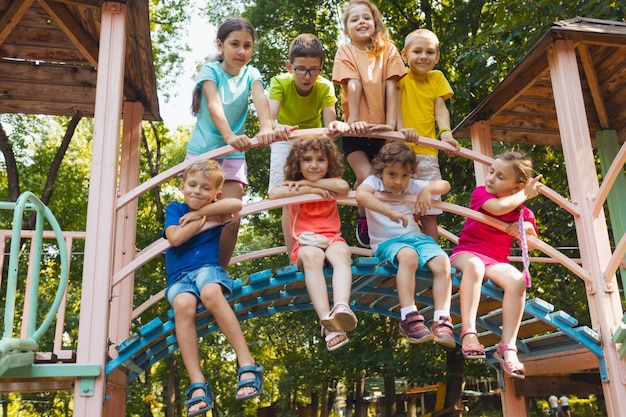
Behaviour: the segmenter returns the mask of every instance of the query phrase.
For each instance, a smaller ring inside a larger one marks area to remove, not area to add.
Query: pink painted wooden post
[[[125,26],[127,8],[125,4],[114,2],[105,2],[102,6],[101,29],[94,123],[93,151],[87,217],[85,251],[77,359],[78,364],[96,363],[101,364],[101,373],[95,380],[95,387],[90,386],[87,381],[77,380],[74,392],[74,417],[94,417],[101,416],[105,399],[105,382],[104,367],[108,346],[107,333],[109,318],[110,294],[111,288],[110,284],[113,273],[113,258],[118,160],[118,151],[120,139],[120,124],[122,108],[126,33]]]
[[[480,121],[473,124],[470,128],[471,142],[473,151],[493,158],[493,153],[492,140],[489,121]],[[476,185],[481,186],[485,184],[485,179],[488,173],[489,165],[486,165],[477,161],[474,161],[474,167],[476,179]]]
[[[593,212],[594,200],[598,195],[599,187],[584,102],[574,43],[571,41],[557,40],[548,52],[548,58],[559,127],[567,170],[571,199],[578,207],[579,215],[574,217],[583,268],[590,272],[591,282],[587,284],[587,294],[592,326],[602,337],[608,376],[608,380],[602,382],[608,415],[614,417],[623,416],[624,410],[618,403],[626,397],[626,370],[625,361],[619,357],[611,338],[613,330],[621,320],[622,311],[617,282],[614,276],[606,284],[603,279],[603,272],[607,267],[611,254],[610,244],[604,212],[600,211],[596,217]]]
[[[124,102],[124,114],[121,157],[120,155],[119,195],[125,194],[138,185],[139,179],[141,124],[144,108],[142,104],[137,102]],[[109,338],[112,343],[109,349],[109,357],[114,358],[118,356],[115,346],[128,337],[130,333],[134,290],[134,272],[128,278],[112,288],[111,311],[109,326]],[[114,259],[114,272],[118,271],[125,265],[134,259],[135,253],[137,212],[138,200],[134,200],[117,212]],[[105,404],[104,415],[112,417],[125,415],[127,379],[119,378],[123,386],[113,385],[110,380],[107,386],[107,392],[110,398]]]

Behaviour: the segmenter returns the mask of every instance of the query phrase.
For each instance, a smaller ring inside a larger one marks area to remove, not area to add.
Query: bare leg
[[[237,357],[239,367],[256,364],[250,353],[249,348],[235,314],[228,302],[223,295],[222,288],[219,284],[207,284],[202,288],[201,293],[202,302],[206,309],[215,319],[218,326],[234,350]],[[243,387],[237,392],[237,396],[243,396],[251,394],[255,392],[254,387]],[[240,377],[243,379],[254,378],[254,373],[245,373]]]
[[[416,251],[410,247],[406,247],[397,252],[396,258],[398,263],[398,270],[396,280],[397,289],[400,306],[401,308],[415,305],[415,275],[418,265],[418,255]]]
[[[452,262],[452,266],[462,272],[460,287],[459,291],[460,295],[460,306],[462,322],[462,331],[472,330],[476,330],[476,316],[480,300],[481,288],[485,272],[484,263],[477,257],[469,253],[462,253],[455,258]],[[478,336],[469,334],[464,338],[466,344],[479,344]]]
[[[356,181],[354,185],[355,191],[361,183],[370,175],[371,171],[371,164],[366,154],[362,151],[356,151],[351,153],[347,156],[347,160],[350,166],[354,172],[356,177]],[[365,217],[365,212],[362,207],[358,207],[358,217]]]
[[[322,249],[310,246],[302,246],[298,252],[298,262],[301,263],[305,276],[305,284],[315,311],[320,320],[330,312],[330,308],[327,285],[323,273],[323,266],[325,258],[325,253]]]
[[[349,304],[350,300],[352,279],[352,272],[350,262],[351,253],[347,244],[343,242],[336,242],[331,244],[324,254],[333,268],[333,276],[332,280],[333,292],[333,300],[334,304],[341,303]]]
[[[177,339],[183,361],[191,383],[200,382],[207,382],[201,370],[198,346],[198,338],[195,324],[196,310],[198,299],[194,294],[184,292],[177,295],[173,301],[173,306],[176,324],[175,329]],[[194,412],[207,406],[203,401],[189,408],[189,412]],[[192,397],[205,395],[203,390],[197,390],[192,393]]]
[[[310,246],[302,246],[298,252],[298,261],[302,266],[305,276],[305,284],[315,311],[319,320],[326,316],[330,311],[330,306],[326,281],[323,272],[323,267],[326,254],[322,249]],[[346,335],[341,335],[334,338],[328,342],[329,348],[345,341]],[[350,287],[347,292],[349,302]],[[325,330],[324,335],[329,334]],[[333,279],[333,288],[334,286],[334,277]]]
[[[283,207],[282,212],[281,225],[287,252],[289,260],[291,261],[291,256],[290,256],[294,246],[294,244],[292,236],[291,225],[289,209],[287,207]]]
[[[450,311],[452,287],[450,273],[450,262],[448,256],[436,256],[429,261],[427,265],[434,275],[432,288],[434,305],[435,310],[441,310]]]
[[[488,267],[485,274],[497,285],[504,290],[504,294],[502,304],[502,333],[501,342],[508,346],[515,346],[520,324],[524,309],[525,297],[525,281],[522,273],[510,264],[501,263]],[[517,355],[515,351],[507,350],[504,353],[504,361],[518,361]]]
[[[236,245],[240,223],[240,219],[234,219],[223,228],[220,241],[220,264],[225,270],[228,266]],[[242,200],[243,190],[242,184],[236,181],[226,181],[223,186],[222,193],[222,198],[236,198]]]

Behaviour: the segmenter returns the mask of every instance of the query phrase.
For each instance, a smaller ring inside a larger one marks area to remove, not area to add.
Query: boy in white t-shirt
[[[375,256],[382,260],[387,260],[398,268],[396,280],[400,307],[400,332],[408,338],[411,343],[421,343],[432,340],[447,347],[454,347],[456,344],[453,333],[453,327],[450,317],[451,292],[450,263],[448,256],[434,240],[422,232],[414,218],[414,214],[424,214],[430,207],[433,194],[446,194],[450,189],[450,184],[444,180],[435,180],[428,182],[412,178],[417,165],[417,158],[412,149],[404,143],[392,142],[383,146],[372,162],[372,173],[357,189],[356,198],[359,206],[364,207],[367,219],[371,246]],[[434,314],[430,331],[424,323],[425,319],[419,312],[415,304],[415,274],[418,268],[433,273],[433,289]],[[398,201],[382,201],[375,193],[380,193]],[[406,195],[418,197],[416,201],[403,201]]]

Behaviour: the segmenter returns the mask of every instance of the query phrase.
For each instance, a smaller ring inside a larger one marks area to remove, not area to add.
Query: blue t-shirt
[[[238,135],[245,134],[245,125],[249,104],[249,98],[252,84],[256,81],[263,81],[260,72],[254,67],[248,65],[243,67],[240,74],[236,76],[229,75],[223,70],[219,61],[213,61],[202,66],[196,85],[202,92],[202,82],[207,81],[215,82],[224,111],[225,116],[233,132]],[[210,116],[206,97],[202,94],[196,124],[187,145],[187,152],[197,155],[219,148],[226,145],[225,141]],[[244,158],[244,152],[234,152],[222,158]]]
[[[223,225],[220,225],[194,236],[179,246],[167,249],[165,254],[167,277],[167,285],[170,286],[179,279],[182,273],[194,271],[206,265],[219,265],[219,244]],[[162,235],[166,238],[165,231],[169,226],[178,225],[181,217],[190,211],[189,206],[185,203],[174,201],[167,206],[166,211],[166,217]]]

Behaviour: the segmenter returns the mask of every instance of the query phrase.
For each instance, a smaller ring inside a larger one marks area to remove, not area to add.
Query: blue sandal
[[[215,398],[213,393],[210,388],[208,382],[197,382],[191,384],[185,392],[185,394],[188,398],[185,402],[187,409],[187,416],[192,417],[202,415],[204,415],[213,408]],[[204,408],[200,409],[195,412],[191,413],[189,412],[189,408],[203,401],[206,405]],[[204,395],[202,396],[191,397],[194,391],[200,389],[204,391]]]
[[[263,378],[262,371],[264,370],[263,366],[262,366],[256,364],[254,365],[243,366],[238,369],[238,378],[240,378],[243,373],[251,372],[255,374],[254,378],[250,378],[243,380],[240,379],[237,384],[235,395],[236,400],[244,400],[255,397],[261,394],[263,390],[262,384]],[[242,396],[237,396],[237,394],[242,387],[251,387],[257,389],[254,393]]]

